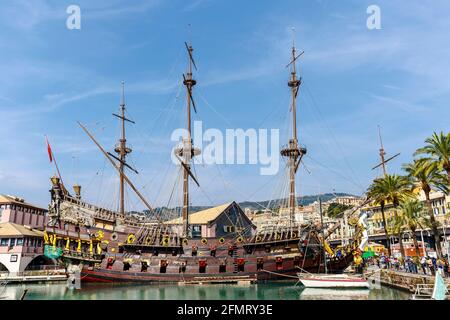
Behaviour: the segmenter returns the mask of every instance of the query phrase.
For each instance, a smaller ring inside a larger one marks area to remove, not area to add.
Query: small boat
[[[317,275],[299,273],[299,282],[306,288],[369,288],[369,283],[363,278],[351,276],[345,274],[333,275],[327,274]]]

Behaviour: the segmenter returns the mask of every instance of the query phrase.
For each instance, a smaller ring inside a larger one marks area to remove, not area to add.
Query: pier
[[[435,281],[435,277],[431,275],[417,274],[410,273],[392,270],[381,269],[379,272],[381,277],[379,279],[382,285],[388,286],[397,289],[410,292],[411,293],[415,293],[418,285],[428,285],[433,286]],[[372,272],[364,274],[364,276],[367,280],[372,281],[376,281],[376,273]],[[450,289],[450,281],[448,278],[444,278],[448,288]]]
[[[10,283],[22,283],[26,282],[29,283],[46,282],[63,281],[67,281],[67,276],[64,270],[41,270],[39,271],[29,271],[13,273],[8,273],[0,274],[0,281]]]

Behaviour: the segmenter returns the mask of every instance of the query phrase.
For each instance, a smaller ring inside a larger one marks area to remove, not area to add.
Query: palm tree
[[[389,255],[391,256],[391,251],[389,243],[389,233],[387,229],[385,214],[384,210],[387,203],[393,203],[395,217],[397,217],[397,211],[396,209],[404,198],[412,195],[410,180],[403,176],[386,174],[384,177],[375,179],[373,183],[369,188],[367,194],[376,204],[380,205],[383,221],[386,239],[388,246]],[[396,232],[396,235],[399,239],[401,255],[404,256],[404,250],[403,243],[400,232]]]
[[[408,197],[413,196],[411,182],[407,177],[398,175],[386,175],[384,179],[386,180],[387,192],[387,200],[393,204],[394,210],[394,215],[396,219],[399,219],[397,209],[401,201]],[[401,255],[404,259],[405,254],[401,232],[399,229],[396,235],[399,241]]]
[[[420,251],[417,240],[416,231],[418,227],[423,229],[422,225],[422,221],[424,210],[423,204],[416,199],[411,198],[407,198],[401,203],[400,207],[402,211],[402,217],[401,215],[402,224],[409,229],[412,233],[413,240],[416,253],[417,256],[420,257]]]
[[[367,193],[367,197],[373,200],[373,203],[380,206],[381,213],[383,221],[383,225],[385,233],[385,238],[387,246],[389,256],[391,256],[391,250],[390,245],[389,234],[387,228],[386,218],[385,216],[386,196],[385,185],[383,179],[379,178],[374,180],[373,182],[369,187]]]
[[[418,155],[427,154],[433,158],[439,165],[439,168],[446,171],[448,178],[450,182],[450,133],[445,134],[441,131],[439,135],[435,132],[432,136],[426,139],[425,142],[427,145],[417,150],[414,155]]]
[[[448,188],[446,184],[446,176],[440,171],[438,163],[426,158],[413,160],[413,163],[404,165],[403,168],[408,174],[414,184],[424,192],[426,200],[426,204],[432,230],[435,240],[437,256],[441,258],[442,251],[441,246],[437,223],[435,219],[430,196],[431,191],[438,190],[448,193]]]

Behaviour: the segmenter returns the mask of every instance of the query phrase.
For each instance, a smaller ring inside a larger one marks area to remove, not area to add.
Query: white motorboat
[[[363,278],[359,277],[351,276],[344,274],[335,275],[327,274],[307,274],[299,273],[299,282],[306,288],[369,288],[369,284],[367,280]]]

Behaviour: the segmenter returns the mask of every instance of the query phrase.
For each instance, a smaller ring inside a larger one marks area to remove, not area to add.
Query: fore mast
[[[191,170],[191,160],[196,156],[200,154],[200,150],[198,148],[194,148],[193,144],[191,128],[191,105],[196,113],[196,108],[193,96],[193,88],[196,84],[196,80],[193,77],[193,67],[197,70],[193,56],[193,47],[185,42],[188,55],[188,69],[186,75],[183,73],[183,83],[186,88],[186,98],[187,126],[187,137],[183,139],[182,146],[176,149],[175,153],[183,168],[183,199],[182,216],[183,226],[182,237],[187,238],[191,236],[189,224],[189,176],[193,179],[196,184],[199,185]]]
[[[297,104],[296,100],[301,82],[301,78],[297,78],[296,61],[304,52],[303,51],[297,55],[295,45],[293,41],[291,61],[286,67],[291,67],[291,76],[288,82],[288,85],[291,90],[291,100],[292,122],[292,136],[288,143],[288,145],[280,151],[282,156],[288,159],[289,175],[289,228],[292,229],[295,217],[296,200],[295,183],[295,176],[302,158],[305,153],[306,155],[306,149],[299,147],[297,135],[297,129],[296,112]]]

